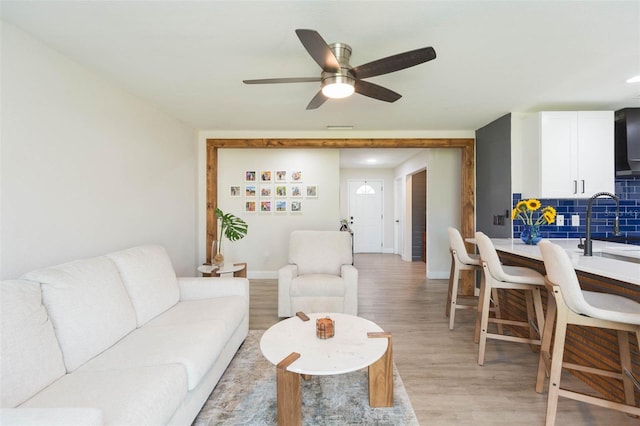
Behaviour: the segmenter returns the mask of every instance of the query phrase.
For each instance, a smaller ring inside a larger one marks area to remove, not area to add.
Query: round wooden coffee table
[[[349,373],[368,366],[369,382],[369,402],[371,407],[393,407],[393,379],[391,334],[387,332],[371,321],[355,316],[338,313],[316,313],[308,315],[309,320],[304,321],[304,315],[292,317],[275,324],[263,334],[260,344],[261,350],[266,359],[276,366],[277,378],[277,392],[278,424],[301,424],[301,394],[300,377],[307,378],[314,375],[328,375]],[[333,338],[323,339],[316,337],[316,319],[328,317],[335,321],[335,334]]]

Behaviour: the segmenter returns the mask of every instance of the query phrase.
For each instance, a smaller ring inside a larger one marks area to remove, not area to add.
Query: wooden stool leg
[[[483,366],[484,360],[488,328],[489,308],[490,303],[491,283],[485,278],[484,287],[484,291],[480,293],[482,298],[482,303],[481,308],[479,304],[480,327],[480,331],[478,355],[478,364]]]
[[[635,406],[635,401],[634,386],[631,378],[627,376],[626,371],[632,371],[628,332],[620,330],[617,331],[621,365],[621,369],[626,405]]]
[[[549,367],[551,359],[550,352],[556,313],[556,303],[552,291],[548,291],[547,314],[541,338],[541,345],[538,369],[536,383],[536,393],[542,393],[543,391],[545,377],[549,375]]]
[[[482,271],[481,278],[481,283],[478,301],[477,308],[476,323],[474,337],[474,343],[478,344],[480,340],[480,335],[482,316],[482,310],[484,305],[484,301],[486,290],[486,279],[484,271]]]
[[[499,293],[497,288],[493,288],[492,291],[492,297],[494,314],[495,318],[501,319],[500,307],[499,298]],[[497,323],[498,334],[504,334],[503,331],[503,327],[501,323]]]
[[[453,330],[454,326],[455,316],[457,308],[456,308],[458,292],[459,280],[459,273],[460,271],[458,267],[454,267],[454,269],[451,286],[451,291],[449,309],[450,310],[449,315],[449,330]]]
[[[368,337],[373,338],[388,338],[388,344],[387,349],[380,359],[369,366],[368,370],[369,392],[369,403],[371,407],[393,407],[394,403],[393,394],[393,370],[392,347],[392,337],[391,333],[385,332],[379,332],[377,333],[368,333]]]
[[[445,309],[446,316],[450,315],[451,306],[453,290],[454,276],[456,270],[455,265],[454,253],[450,251],[451,257],[451,263],[449,280],[447,298]]]
[[[300,357],[300,354],[293,352],[276,366],[277,392],[277,410],[278,426],[298,426],[302,424],[302,400],[301,391],[300,374],[287,371],[288,366]]]
[[[549,382],[549,386],[547,404],[546,421],[546,425],[551,426],[555,424],[557,409],[564,350],[567,326],[567,314],[565,306],[558,306],[554,340]]]

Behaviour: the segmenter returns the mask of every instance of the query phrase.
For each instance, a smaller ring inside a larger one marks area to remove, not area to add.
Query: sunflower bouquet
[[[555,221],[556,211],[553,207],[547,206],[541,209],[541,202],[536,199],[520,200],[512,212],[512,220],[519,218],[527,225],[532,226],[538,226],[542,224],[551,224]],[[534,221],[534,213],[538,211],[539,209],[540,213]]]

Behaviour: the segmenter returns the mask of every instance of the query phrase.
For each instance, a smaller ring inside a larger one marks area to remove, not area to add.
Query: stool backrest
[[[567,253],[563,248],[558,245],[546,240],[542,240],[538,245],[542,255],[546,271],[548,281],[555,285],[559,286],[564,300],[569,309],[579,314],[587,314],[591,307],[584,298],[575,270]]]
[[[488,236],[481,232],[476,232],[475,235],[476,242],[482,262],[486,263],[488,269],[493,278],[499,281],[507,282],[511,280],[504,271],[498,255],[492,242]]]
[[[474,264],[478,264],[477,260],[475,261],[469,256],[465,246],[464,241],[460,233],[456,228],[448,227],[447,230],[450,244],[450,248],[455,251],[459,261],[465,264],[469,265]]]

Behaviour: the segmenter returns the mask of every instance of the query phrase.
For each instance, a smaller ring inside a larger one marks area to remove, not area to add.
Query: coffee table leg
[[[278,426],[299,426],[302,422],[302,417],[301,408],[302,402],[301,393],[300,374],[291,372],[287,370],[288,366],[300,357],[300,353],[292,352],[291,354],[278,363],[276,367],[277,391],[277,408]]]
[[[372,364],[368,368],[369,392],[369,403],[371,407],[393,407],[394,403],[393,398],[393,371],[392,348],[392,335],[388,332],[370,332],[367,337],[374,338],[388,338],[388,346],[386,351],[380,359]]]

